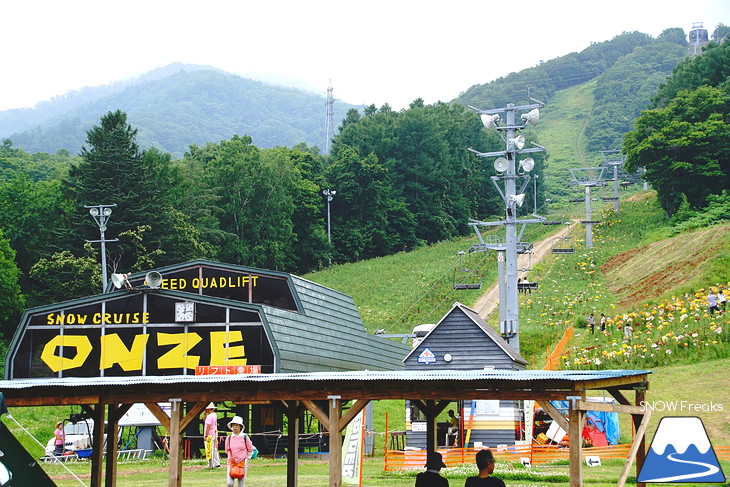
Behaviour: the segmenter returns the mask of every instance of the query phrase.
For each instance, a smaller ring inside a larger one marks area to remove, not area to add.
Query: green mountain
[[[321,147],[324,141],[325,113],[325,96],[301,90],[277,86],[244,78],[209,67],[191,67],[187,65],[172,65],[152,72],[140,78],[133,84],[85,89],[39,106],[35,109],[0,111],[0,137],[9,137],[15,146],[29,152],[54,153],[60,149],[66,149],[71,153],[78,153],[86,138],[86,132],[108,111],[119,109],[127,113],[130,124],[139,129],[138,142],[142,148],[154,147],[180,158],[192,144],[199,146],[228,139],[237,134],[251,136],[255,145],[262,148],[281,146],[291,147],[299,143]],[[334,105],[334,120],[336,127],[348,110],[356,106],[337,101]]]

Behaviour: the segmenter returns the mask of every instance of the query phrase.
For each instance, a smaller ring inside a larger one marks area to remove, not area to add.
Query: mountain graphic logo
[[[664,417],[660,421],[643,465],[636,482],[659,483],[676,483],[680,482],[711,483],[720,483],[725,481],[725,477],[720,466],[701,419],[697,417]]]

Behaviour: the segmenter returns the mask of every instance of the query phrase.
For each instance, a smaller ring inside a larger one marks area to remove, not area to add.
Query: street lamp
[[[330,204],[336,194],[336,190],[324,189],[323,193],[327,198],[327,226],[328,240],[331,249],[331,221]],[[328,259],[328,265],[331,266],[331,250]]]
[[[86,240],[87,243],[94,243],[99,242],[101,246],[102,277],[103,285],[102,293],[106,290],[107,282],[106,248],[105,243],[118,241],[118,239],[107,240],[105,237],[105,232],[107,228],[107,223],[112,213],[112,208],[118,206],[114,204],[109,205],[99,205],[83,206],[88,209],[90,214],[99,227],[100,233],[100,240]]]

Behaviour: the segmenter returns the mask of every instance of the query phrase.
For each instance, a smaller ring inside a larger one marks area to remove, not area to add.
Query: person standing
[[[719,289],[717,296],[717,301],[718,307],[721,311],[725,312],[726,303],[727,299],[725,293],[723,289]]]
[[[238,480],[237,487],[244,487],[245,479],[245,475],[247,474],[248,460],[253,457],[254,447],[250,439],[244,432],[245,427],[241,416],[234,416],[228,424],[228,428],[233,432],[226,438],[225,445],[225,450],[227,457],[227,487],[234,487],[235,480]],[[245,473],[243,477],[232,477],[232,467],[237,465],[242,466]]]
[[[588,325],[589,325],[591,335],[592,334],[594,334],[595,328],[595,321],[593,313],[591,313],[587,320]]]
[[[710,291],[707,297],[707,304],[708,302],[709,311],[711,315],[715,313],[718,309],[717,297],[714,292],[714,290],[710,289]]]
[[[491,476],[494,470],[495,464],[495,460],[490,449],[483,449],[476,453],[475,459],[479,473],[478,475],[467,478],[463,487],[506,487],[504,482],[501,479]]]
[[[220,468],[220,458],[218,450],[217,414],[214,412],[217,408],[212,401],[205,409],[204,418],[204,437],[206,449],[206,457],[208,460],[208,468]]]
[[[600,324],[600,330],[603,332],[605,332],[606,328],[607,319],[604,313],[601,313]]]
[[[459,438],[460,422],[460,417],[454,413],[454,412],[451,408],[447,413],[449,417],[449,425],[447,429],[447,446],[455,444]]]
[[[416,478],[415,487],[448,487],[449,485],[448,480],[440,475],[440,469],[446,467],[443,461],[441,454],[437,452],[429,452],[427,455],[427,461],[425,467],[427,471],[417,474]]]
[[[63,422],[61,421],[56,423],[56,429],[54,432],[54,456],[60,456],[64,454],[64,444],[65,442],[63,428]]]

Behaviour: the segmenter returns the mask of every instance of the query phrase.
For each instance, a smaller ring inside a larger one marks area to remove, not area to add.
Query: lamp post
[[[106,290],[107,282],[106,245],[105,247],[106,242],[114,242],[119,240],[117,239],[106,240],[105,236],[105,232],[107,228],[107,223],[112,213],[112,208],[118,206],[115,204],[108,205],[97,205],[83,206],[88,209],[90,214],[99,227],[100,233],[100,240],[86,240],[87,243],[94,243],[99,242],[101,245],[101,253],[103,292]]]
[[[322,191],[324,196],[325,195],[327,199],[327,224],[328,242],[330,245],[330,251],[331,249],[331,221],[330,204],[336,194],[335,190],[326,189]],[[328,259],[328,265],[331,266],[331,250]]]

